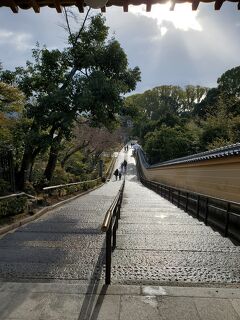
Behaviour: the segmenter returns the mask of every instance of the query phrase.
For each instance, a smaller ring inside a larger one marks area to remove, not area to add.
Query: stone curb
[[[28,217],[2,228],[0,228],[0,235],[2,235],[8,232],[18,228],[21,226],[26,224],[35,220],[47,212],[52,210],[69,202],[77,198],[85,195],[103,186],[104,184],[103,182],[102,184],[86,191],[78,195],[74,196],[70,198],[59,202],[55,204],[41,209],[35,214],[29,217]]]
[[[70,294],[89,294],[102,295],[102,288],[105,288],[104,295],[123,295],[155,297],[173,297],[198,298],[231,299],[240,299],[240,288],[229,288],[187,287],[161,286],[130,285],[106,285],[102,282],[92,283],[70,284],[65,282],[61,283],[53,282],[42,283],[36,282],[32,283],[26,282],[4,282],[0,281],[0,292],[22,292],[41,293]]]

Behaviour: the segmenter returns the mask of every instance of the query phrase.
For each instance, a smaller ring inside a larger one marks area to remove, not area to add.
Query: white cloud
[[[176,5],[174,11],[170,11],[171,2],[164,4],[157,4],[152,6],[151,12],[146,12],[144,5],[136,6],[129,6],[129,11],[136,15],[142,15],[152,19],[156,20],[159,27],[161,33],[161,27],[163,23],[167,21],[172,23],[176,29],[178,29],[186,31],[191,30],[202,31],[202,27],[197,18],[199,12],[195,11],[192,11],[191,4],[185,3],[187,4]]]
[[[163,36],[167,33],[168,29],[166,27],[162,27],[160,28],[161,36]]]
[[[33,47],[32,46],[31,39],[32,41],[32,35],[27,33],[21,32],[16,32],[5,30],[1,30],[0,33],[0,45],[4,45],[12,47],[18,51],[24,51],[28,50]]]
[[[4,40],[13,35],[13,32],[7,31],[6,31],[2,30],[4,31],[0,31],[0,39],[1,43],[5,41]]]
[[[206,86],[215,86],[217,78],[225,71],[239,65],[239,55],[237,54],[240,50],[239,33],[239,13],[233,4],[225,2],[220,11],[214,11],[213,4],[200,3],[198,11],[193,12],[190,5],[178,4],[173,12],[169,11],[169,5],[152,6],[151,12],[147,13],[144,6],[135,7],[134,13],[129,5],[129,13],[124,13],[122,8],[114,7],[107,8],[106,16],[107,24],[110,28],[110,34],[114,34],[126,53],[131,67],[139,66],[142,72],[142,82],[138,84],[137,91],[139,92],[163,84],[174,84],[178,85],[195,84]],[[24,65],[27,59],[31,59],[31,50],[37,41],[41,44],[46,44],[49,49],[56,48],[62,49],[66,44],[66,34],[59,26],[63,20],[61,15],[57,14],[55,10],[48,8],[42,8],[40,15],[36,15],[30,10],[20,10],[19,14],[15,15],[1,7],[0,14],[0,60],[5,68],[14,69],[15,66]],[[83,19],[85,14],[81,14],[79,18]]]

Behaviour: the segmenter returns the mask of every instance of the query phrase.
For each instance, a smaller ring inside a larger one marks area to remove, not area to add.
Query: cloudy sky
[[[184,86],[189,84],[206,86],[211,87],[216,86],[217,79],[223,72],[240,64],[240,13],[237,9],[237,3],[224,3],[220,11],[215,11],[212,4],[200,3],[198,11],[193,12],[188,4],[176,5],[174,11],[169,11],[169,4],[152,6],[152,11],[148,14],[143,6],[130,7],[128,13],[124,13],[122,8],[107,8],[106,18],[111,32],[118,39],[128,56],[130,67],[139,66],[142,73],[142,81],[138,84],[136,92],[141,92],[159,85],[170,84]],[[54,9],[42,8],[40,14],[36,14],[31,10],[20,10],[18,14],[13,14],[9,8],[0,8],[0,59],[5,69],[13,69],[17,66],[24,65],[26,60],[31,58],[31,50],[35,45],[37,41],[41,44],[46,44],[48,48],[63,48],[66,42],[66,34],[61,26],[64,20],[61,14],[56,13]],[[84,13],[79,17],[84,19]]]

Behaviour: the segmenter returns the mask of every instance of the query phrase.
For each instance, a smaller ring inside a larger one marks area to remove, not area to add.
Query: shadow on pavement
[[[88,286],[87,291],[84,298],[78,319],[79,320],[97,320],[101,307],[103,303],[108,286],[106,285],[102,285],[99,280],[100,280],[103,267],[103,256],[105,255],[100,254],[93,270],[89,285]],[[105,247],[105,244],[100,252],[102,253]],[[102,287],[100,291],[99,290],[100,287]]]

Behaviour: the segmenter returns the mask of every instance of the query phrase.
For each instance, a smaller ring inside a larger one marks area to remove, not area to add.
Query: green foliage
[[[196,151],[196,146],[194,142],[190,131],[184,128],[177,126],[172,128],[172,127],[163,126],[159,129],[149,133],[145,136],[145,141],[144,148],[148,155],[151,163],[161,162],[191,154]]]
[[[28,194],[32,195],[36,195],[36,191],[33,185],[33,183],[29,182],[28,181],[25,185],[24,192],[26,192]]]
[[[208,115],[205,121],[202,122],[202,132],[201,139],[200,143],[203,149],[209,150],[235,143],[239,142],[240,134],[240,116],[234,116],[231,114],[229,114],[224,103],[220,100],[216,106],[218,112],[213,115]]]
[[[9,183],[3,179],[0,178],[0,195],[4,195],[8,193],[9,193],[10,189],[11,188]]]
[[[63,197],[67,195],[72,195],[76,193],[83,192],[93,188],[99,184],[101,183],[101,179],[99,177],[98,179],[86,181],[73,185],[68,185],[70,186],[65,185],[63,186],[52,190],[46,191],[46,194],[51,197],[51,196],[56,197]]]
[[[238,66],[227,71],[217,80],[218,86],[221,91],[226,93],[229,96],[234,96],[238,98],[240,98],[240,66]]]
[[[74,182],[76,181],[76,177],[72,175],[73,174],[67,172],[62,168],[59,166],[57,166],[55,172],[55,173],[51,182],[51,185],[56,185],[69,183]]]
[[[20,197],[7,199],[1,200],[0,201],[0,217],[11,216],[18,215],[16,214],[22,213],[26,210],[27,206],[27,197],[23,196]]]
[[[16,88],[12,86],[2,82],[0,82],[0,146],[4,147],[5,146],[15,146],[15,139],[14,135],[18,127],[22,121],[22,112],[24,101],[24,97],[22,93]]]
[[[0,82],[0,112],[9,113],[7,114],[14,112],[19,112],[21,111],[23,106],[24,98],[23,94],[18,89],[3,82]]]
[[[62,51],[58,50],[50,50],[45,47],[40,48],[39,44],[32,52],[33,62],[27,61],[26,67],[18,67],[14,72],[0,70],[0,78],[7,83],[14,83],[24,93],[27,100],[23,112],[25,120],[16,131],[21,132],[21,145],[17,145],[17,149],[19,167],[17,168],[19,181],[19,188],[23,188],[26,181],[31,179],[30,174],[36,158],[40,153],[45,154],[49,153],[49,157],[44,175],[46,179],[51,180],[57,161],[58,154],[61,149],[63,140],[71,139],[74,123],[80,114],[84,114],[92,125],[113,128],[123,105],[123,95],[135,89],[137,83],[140,79],[140,72],[138,67],[132,69],[128,68],[128,61],[125,53],[118,42],[114,38],[108,39],[108,28],[105,24],[105,19],[100,14],[90,18],[87,23],[79,32],[70,34],[69,41],[69,46]]]
[[[126,98],[125,105],[130,111],[139,109],[135,114],[132,135],[139,138],[149,158],[152,163],[172,159],[207,150],[213,149],[235,143],[240,142],[240,67],[236,67],[224,73],[218,80],[218,87],[209,89],[204,87],[188,85],[184,89],[176,86],[161,86],[147,91],[142,94],[133,95]]]
[[[208,114],[213,114],[216,112],[216,108],[215,106],[217,103],[219,98],[220,92],[221,91],[217,88],[213,88],[209,90],[208,91],[205,98],[201,101],[200,102],[195,104],[193,112],[193,115],[205,119],[207,118]]]
[[[194,109],[195,103],[201,101],[206,94],[207,88],[196,86],[188,86],[184,89],[178,86],[168,86],[161,86],[147,91],[142,94],[139,94],[127,97],[125,102],[126,108],[133,110],[138,108],[138,112],[136,112],[134,119],[134,126],[132,135],[139,137],[141,142],[144,143],[144,136],[148,133],[160,128],[163,124],[169,127],[173,127],[177,125],[184,126]]]

